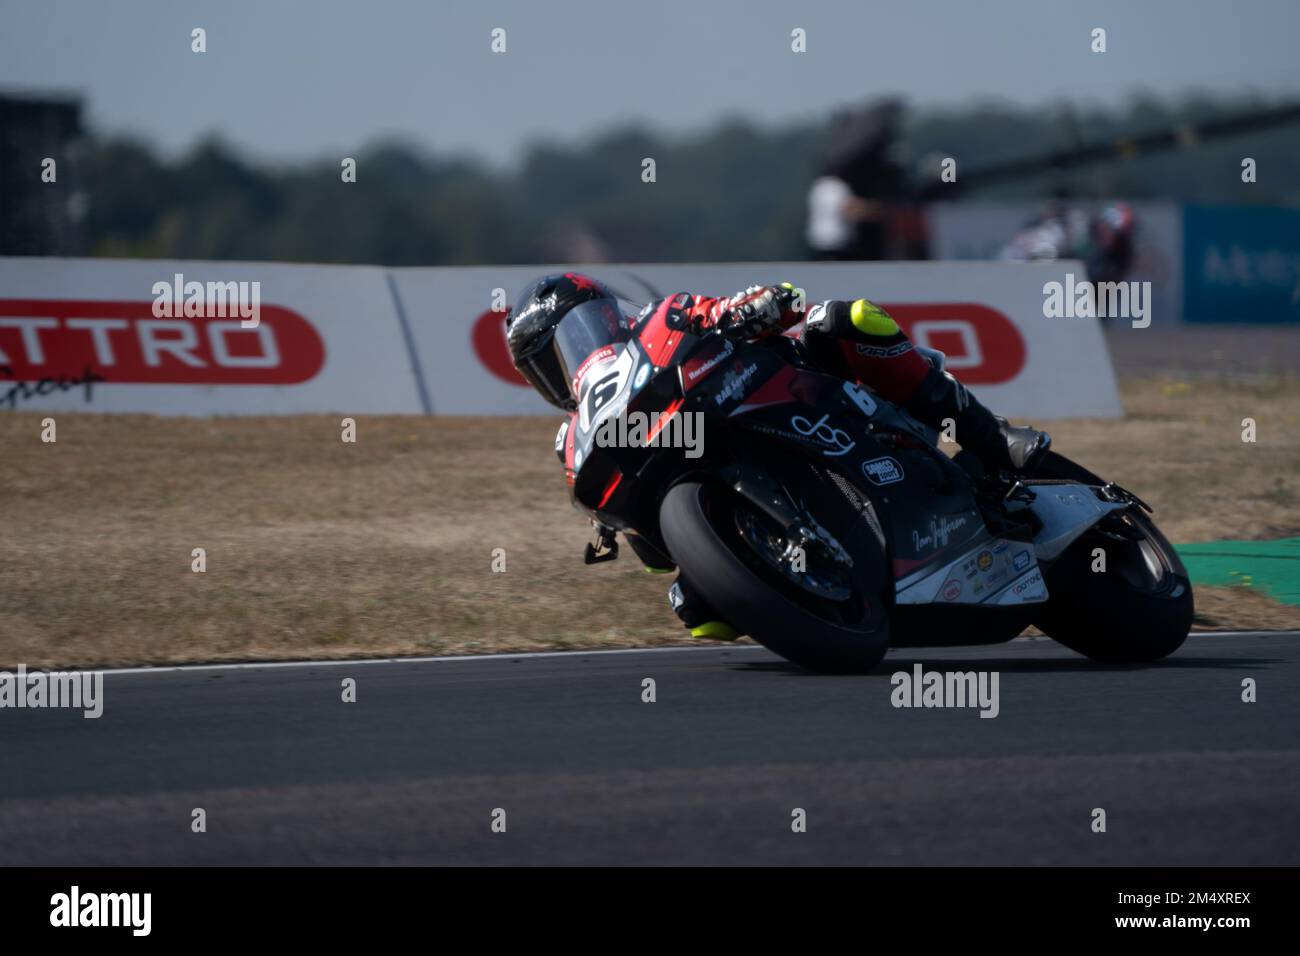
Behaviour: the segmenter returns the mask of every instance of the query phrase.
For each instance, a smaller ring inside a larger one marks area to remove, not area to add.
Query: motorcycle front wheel
[[[733,490],[719,485],[687,481],[672,487],[661,504],[660,525],[665,542],[684,576],[726,620],[780,656],[803,667],[820,672],[859,672],[869,670],[881,660],[889,644],[889,615],[883,589],[891,583],[884,552],[866,521],[854,513],[840,514],[829,495],[819,498],[824,513],[815,516],[852,558],[851,568],[809,552],[801,569],[781,560],[789,543],[777,523]]]

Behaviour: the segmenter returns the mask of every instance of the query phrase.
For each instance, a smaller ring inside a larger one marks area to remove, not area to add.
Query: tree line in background
[[[82,153],[80,177],[89,201],[85,224],[87,251],[99,256],[267,260],[394,265],[501,264],[548,261],[736,261],[802,258],[806,190],[818,170],[826,129],[824,121],[765,130],[738,118],[692,134],[670,137],[636,125],[613,129],[581,141],[535,144],[507,171],[471,159],[441,157],[399,142],[378,143],[357,153],[357,182],[341,182],[341,156],[280,168],[251,162],[215,139],[203,143],[178,161],[164,162],[140,141],[91,137]],[[952,198],[990,199],[1041,198],[1063,189],[1081,197],[1158,198],[1197,203],[1300,204],[1294,157],[1300,154],[1300,124],[1184,148],[1036,175],[977,191],[961,192],[961,172],[1036,154],[1201,121],[1269,105],[1266,99],[1191,97],[1175,103],[1140,97],[1121,109],[1030,110],[988,105],[911,114],[904,128],[905,165],[918,188],[938,178],[940,159],[953,156],[958,164]],[[1240,160],[1249,155],[1259,164],[1256,184],[1241,183]],[[655,158],[656,182],[642,182],[642,160]]]

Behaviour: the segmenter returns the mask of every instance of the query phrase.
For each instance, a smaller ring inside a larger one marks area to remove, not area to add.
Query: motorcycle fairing
[[[1102,501],[1091,487],[1080,483],[1060,482],[1037,482],[1028,479],[1021,484],[1032,497],[1029,501],[1013,499],[1007,502],[1008,510],[1012,511],[1026,508],[1034,514],[1041,526],[1034,538],[1034,548],[1040,560],[1049,562],[1060,556],[1075,540],[1107,515],[1129,508],[1128,502]]]
[[[598,431],[605,420],[625,412],[632,401],[651,381],[653,368],[644,351],[634,341],[616,346],[610,358],[602,363],[599,368],[587,373],[578,400],[578,410],[571,429],[575,446],[574,471],[580,472],[586,459],[591,455]]]
[[[1031,542],[998,539],[988,536],[939,569],[924,570],[896,582],[896,604],[966,603],[1006,605],[1043,602],[1049,597],[1038,563],[1054,561],[1078,538],[1107,515],[1130,507],[1126,502],[1102,501],[1089,485],[1067,482],[1036,482],[1028,480],[1021,483],[1025,496],[1005,503],[1009,511],[1027,509],[1033,513],[1039,526]]]
[[[637,496],[630,489],[643,480],[653,486],[667,488],[682,472],[682,465],[667,448],[603,446],[597,441],[601,428],[609,419],[634,412],[659,415],[658,421],[666,422],[682,408],[683,402],[675,369],[658,369],[638,339],[616,346],[617,354],[591,380],[565,439],[572,450],[566,453],[566,474],[570,475],[571,497],[574,505],[609,526],[622,530],[636,530],[639,526],[650,536],[656,521],[658,502],[654,496]],[[692,343],[700,343],[699,337],[687,336]]]
[[[637,323],[634,333],[646,354],[656,367],[662,368],[668,365],[682,344],[697,337],[686,331],[686,316],[684,309],[689,307],[690,295],[681,293],[667,298],[649,315]]]
[[[727,411],[729,422],[768,441],[787,446],[794,455],[813,458],[842,477],[868,502],[886,527],[896,579],[958,553],[964,544],[989,537],[964,472],[926,441],[924,428],[856,384],[809,370],[793,369],[764,350],[741,347],[728,357],[731,367],[716,361],[714,373],[693,387],[692,399],[704,407]],[[761,371],[769,377],[743,397],[731,395],[726,382],[746,378],[762,382]],[[864,418],[881,427],[866,428]]]
[[[996,538],[982,529],[978,540],[965,548],[955,557],[936,567],[928,567],[896,581],[896,604],[998,605],[1005,606],[1047,601],[1048,594],[1031,542]]]
[[[933,435],[921,425],[859,385],[815,372],[784,367],[742,399],[729,404],[729,420],[765,437],[790,446],[803,456],[816,456],[872,504],[872,517],[883,518],[894,575],[896,603],[1008,606],[1045,601],[1048,595],[1031,542],[995,538],[987,529],[963,472],[930,444]],[[742,347],[728,357],[738,369],[750,369],[751,350]],[[708,403],[710,375],[697,400]],[[713,355],[707,360],[715,366],[721,365]]]
[[[1100,501],[1087,485],[1025,482],[1027,502],[1008,502],[1008,506],[1029,508],[1041,524],[1032,543],[993,536],[986,527],[965,473],[933,445],[935,433],[857,384],[791,364],[770,348],[672,331],[665,308],[643,321],[641,332],[592,383],[565,440],[572,450],[573,500],[611,526],[626,529],[640,523],[623,518],[622,477],[653,466],[637,449],[601,448],[594,441],[601,421],[634,408],[701,411],[776,444],[787,446],[793,456],[819,462],[849,483],[872,506],[869,516],[884,527],[894,571],[896,603],[1003,606],[1043,602],[1048,596],[1038,559],[1050,561],[1102,517],[1127,505]],[[660,361],[677,358],[676,374],[663,376]],[[646,348],[646,331],[656,351]]]

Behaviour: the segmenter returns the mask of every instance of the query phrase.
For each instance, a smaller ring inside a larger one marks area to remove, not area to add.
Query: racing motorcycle
[[[875,666],[890,646],[970,645],[1006,642],[1031,625],[1096,662],[1154,662],[1179,648],[1192,626],[1193,597],[1187,571],[1138,496],[1051,451],[1031,478],[988,474],[970,453],[945,454],[937,433],[862,386],[818,371],[793,336],[744,343],[713,332],[692,335],[684,314],[671,310],[643,317],[634,325],[610,320],[608,305],[593,301],[569,311],[557,327],[554,348],[574,388],[578,409],[556,439],[574,504],[591,518],[597,535],[585,554],[588,564],[617,558],[616,531],[634,533],[677,565],[689,584],[731,625],[789,661],[818,671],[862,671]],[[695,415],[703,438],[693,450],[661,439],[676,417]],[[620,419],[649,429],[611,427]],[[925,351],[942,368],[942,353]]]

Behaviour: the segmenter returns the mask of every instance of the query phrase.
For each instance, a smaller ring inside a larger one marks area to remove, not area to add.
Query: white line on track
[[[409,664],[526,659],[668,653],[684,653],[714,651],[749,651],[766,650],[759,644],[722,645],[703,647],[666,647],[538,652],[497,653],[490,654],[407,657],[354,658],[319,660],[278,661],[146,666],[100,670],[106,675],[153,674],[179,672],[370,665],[375,664]],[[1300,631],[1193,631],[1189,637],[1265,636],[1272,637],[1300,636]],[[929,648],[890,648],[897,651],[949,649],[960,650],[993,645],[954,645]],[[1018,637],[1007,643],[1031,640],[1050,642],[1050,638],[1035,636]],[[88,671],[94,668],[79,668]]]

